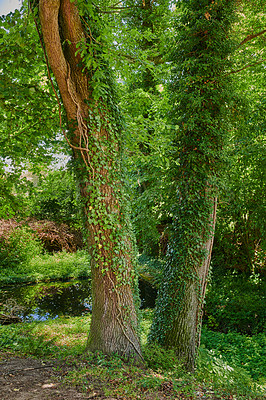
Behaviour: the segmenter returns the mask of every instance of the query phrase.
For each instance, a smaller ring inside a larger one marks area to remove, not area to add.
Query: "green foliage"
[[[7,218],[14,216],[20,204],[17,198],[12,191],[13,187],[12,182],[9,175],[5,173],[4,169],[1,168],[1,160],[0,162],[0,219]]]
[[[21,264],[17,264],[17,258],[14,259],[14,264],[6,263],[6,267],[0,272],[0,281],[2,285],[18,282],[37,282],[49,280],[64,279],[90,276],[90,255],[85,251],[78,251],[75,253],[65,253],[67,252],[56,253],[52,255],[48,254],[43,255],[35,253],[29,258],[22,260]]]
[[[33,231],[26,227],[21,227],[11,232],[10,236],[6,237],[2,237],[0,244],[0,265],[2,268],[12,270],[14,275],[15,270],[17,273],[17,268],[21,268],[21,264],[26,264],[30,262],[33,258],[38,256],[43,252],[42,246],[40,242],[35,236]]]
[[[88,324],[91,321],[89,317],[83,317],[69,318],[61,317],[56,320],[52,320],[38,323],[34,322],[25,324],[14,324],[0,327],[0,349],[6,349],[23,354],[37,357],[62,358],[72,355],[76,356],[84,351],[85,344],[87,336]]]
[[[247,374],[255,380],[265,384],[266,369],[265,368],[265,357],[266,341],[265,332],[251,337],[232,332],[227,334],[210,331],[203,328],[201,342],[203,347],[208,350],[206,354],[212,355],[218,359],[222,359],[226,363],[232,367],[236,367],[240,369],[245,370]],[[204,350],[203,352],[203,358],[204,356]],[[203,364],[201,364],[202,368]]]
[[[38,182],[35,188],[33,188],[30,199],[30,211],[31,215],[39,219],[46,219],[58,222],[63,222],[77,226],[81,225],[79,207],[78,209],[77,190],[77,186],[73,174],[68,170],[53,170],[44,175],[40,175]]]
[[[67,153],[66,148],[62,142],[62,136],[58,134],[58,117],[55,100],[51,95],[52,91],[48,84],[47,73],[44,61],[44,56],[39,41],[35,26],[31,18],[25,11],[21,12],[16,11],[0,18],[0,147],[0,218],[9,218],[17,214],[24,215],[28,210],[28,196],[31,191],[32,184],[26,178],[22,179],[27,169],[38,175],[54,159],[55,153]]]
[[[223,178],[223,186],[220,197],[213,255],[213,263],[215,268],[224,267],[243,271],[247,274],[258,273],[263,273],[265,253],[265,130],[266,123],[265,116],[265,64],[263,60],[263,53],[265,45],[265,30],[266,17],[261,0],[249,2],[244,1],[238,9],[241,23],[236,23],[233,28],[233,34],[238,46],[232,58],[233,63],[232,72],[239,71],[235,76],[235,104],[233,110],[233,128],[230,134],[230,140],[225,147],[227,168]]]
[[[146,345],[143,351],[143,354],[148,366],[154,370],[167,371],[173,370],[177,371],[178,369],[183,372],[182,368],[180,364],[180,361],[176,355],[174,349],[167,350],[157,344],[150,344]]]
[[[51,95],[51,89],[47,83],[47,72],[45,68],[44,57],[33,21],[27,14],[16,10],[15,13],[0,17],[0,94],[0,156],[8,160],[17,171],[25,168],[25,163],[34,163],[34,168],[38,171],[38,163],[42,164],[51,161],[52,151],[63,150],[62,141],[58,134],[58,117],[55,111],[55,100]]]
[[[47,340],[44,334],[37,336],[33,334],[27,329],[25,327],[21,329],[21,327],[17,325],[10,326],[5,326],[1,327],[0,332],[0,348],[5,349],[10,349],[17,352],[21,354],[33,354],[34,356],[41,357],[52,356],[54,351],[53,340]]]
[[[264,174],[265,160],[265,147],[264,143],[265,131],[265,115],[262,111],[264,104],[259,82],[255,81],[257,86],[256,90],[252,89],[248,79],[246,85],[242,84],[238,90],[243,90],[248,102],[244,107],[242,119],[238,116],[237,121],[240,125],[240,129],[234,133],[227,148],[227,159],[228,171],[223,178],[223,188],[218,208],[218,214],[213,255],[213,263],[215,268],[224,267],[242,271],[247,274],[258,273],[264,273],[265,263],[265,250],[266,246],[265,239],[265,178]]]
[[[257,275],[249,276],[238,273],[227,273],[225,276],[215,273],[207,291],[203,320],[207,327],[214,330],[226,333],[232,331],[238,332],[244,334],[252,335],[265,331],[266,315],[266,303],[265,296],[266,290],[264,278]]]
[[[224,357],[212,350],[208,350],[204,348],[200,348],[199,354],[197,375],[199,380],[205,382],[212,382],[213,389],[225,390],[226,392],[233,393],[237,393],[237,399],[245,398],[254,399],[259,393],[262,397],[263,394],[259,386],[253,380],[248,372],[242,368],[226,361]]]
[[[162,273],[164,265],[164,261],[165,260],[156,258],[150,257],[144,254],[143,254],[138,257],[138,274],[141,276],[145,276],[143,277],[150,281],[153,286],[158,287],[159,287],[160,284],[162,280]]]
[[[168,111],[167,94],[162,95],[157,89],[154,93],[145,92],[143,89],[135,89],[133,92],[125,93],[122,100],[126,111],[125,116],[127,131],[127,136],[125,160],[127,169],[127,177],[130,188],[131,212],[135,235],[136,235],[139,251],[151,256],[160,255],[164,252],[159,241],[170,219],[169,199],[173,184],[168,178],[170,165],[169,160],[169,148],[172,138],[172,131],[169,132],[165,120],[165,116]]]

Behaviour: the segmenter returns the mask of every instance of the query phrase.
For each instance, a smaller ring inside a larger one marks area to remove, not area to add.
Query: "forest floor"
[[[72,365],[68,362],[66,363],[61,360],[46,360],[14,356],[14,353],[4,352],[0,352],[0,400],[75,400],[80,399],[119,400],[138,399],[153,400],[174,399],[178,400],[187,399],[205,399],[212,400],[219,399],[213,393],[199,388],[196,392],[185,395],[174,396],[170,386],[165,385],[154,392],[144,392],[142,395],[131,393],[128,397],[116,395],[114,397],[105,395],[101,382],[91,377],[85,388],[80,385],[75,384],[72,386],[64,382],[64,377],[68,375],[69,371],[80,366],[81,361],[75,361]]]
[[[49,400],[53,399],[60,400],[71,400],[97,398],[89,394],[85,395],[79,390],[74,387],[72,388],[66,386],[61,381],[69,366],[64,369],[62,362],[52,361],[38,360],[30,358],[25,358],[15,357],[7,352],[3,353],[0,353],[0,400]],[[99,396],[100,400],[103,397]]]

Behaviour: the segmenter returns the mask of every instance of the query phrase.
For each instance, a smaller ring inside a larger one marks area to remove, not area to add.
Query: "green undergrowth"
[[[266,335],[263,333],[251,336],[244,335],[234,332],[230,332],[227,334],[204,329],[203,328],[201,344],[202,350],[209,352],[216,358],[223,358],[229,365],[233,365],[244,370],[249,373],[252,378],[262,383],[266,384]]]
[[[59,365],[69,365],[68,370],[62,376],[66,384],[77,386],[87,394],[96,393],[102,396],[127,399],[194,399],[202,397],[206,399],[244,399],[248,400],[263,399],[263,386],[265,382],[263,378],[263,335],[254,336],[250,338],[236,334],[229,335],[203,330],[202,345],[199,354],[198,367],[195,374],[191,374],[184,371],[179,361],[172,350],[166,350],[158,346],[147,345],[147,334],[151,323],[152,311],[144,310],[141,324],[144,361],[143,365],[137,365],[131,360],[124,360],[116,354],[109,358],[101,353],[91,354],[85,353],[86,342],[90,321],[90,316],[68,318],[64,317],[43,322],[1,326],[0,331],[0,351],[7,351],[24,356],[59,360]]]
[[[0,285],[24,282],[36,282],[52,280],[87,277],[90,275],[90,261],[88,253],[85,251],[78,251],[74,253],[61,252],[52,254],[38,254],[25,262],[19,262],[16,266],[12,265],[8,265],[1,269],[0,274]]]

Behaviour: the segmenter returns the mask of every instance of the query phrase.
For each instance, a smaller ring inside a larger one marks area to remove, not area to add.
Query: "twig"
[[[242,68],[237,70],[231,71],[223,76],[224,77],[225,77],[231,74],[234,74],[246,69],[261,63],[265,61],[266,61],[266,59],[263,59],[255,63],[249,64]]]

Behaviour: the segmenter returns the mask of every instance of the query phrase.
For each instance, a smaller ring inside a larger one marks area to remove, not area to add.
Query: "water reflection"
[[[23,321],[43,321],[49,318],[53,319],[63,315],[74,316],[82,315],[90,311],[90,280],[75,280],[77,281],[62,282],[42,283],[31,285],[18,285],[6,287],[0,289],[0,303],[8,305],[15,302],[17,306],[17,314],[21,317]]]
[[[16,306],[15,314],[25,321],[44,321],[48,319],[54,319],[60,316],[79,316],[91,312],[91,283],[89,279],[75,280],[65,282],[58,282],[42,283],[31,285],[27,284],[21,285],[16,285],[0,288],[0,305],[5,305],[8,314],[12,313],[12,307]],[[142,308],[150,308],[154,307],[156,291],[151,285],[141,280],[139,284],[140,289],[141,305]]]

